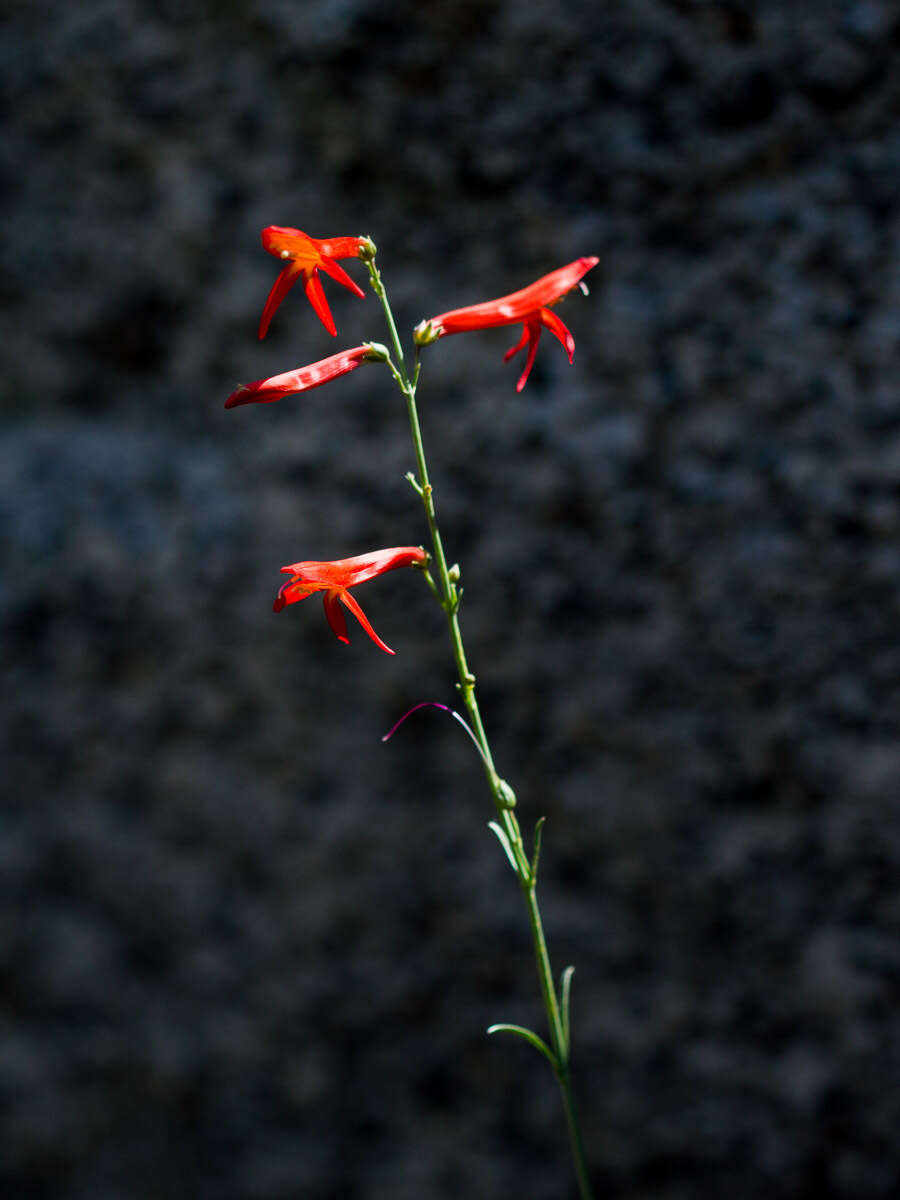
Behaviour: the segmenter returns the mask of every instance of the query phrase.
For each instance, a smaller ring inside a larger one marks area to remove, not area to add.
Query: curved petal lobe
[[[279,274],[266,300],[260,322],[258,336],[262,340],[266,334],[273,315],[284,298],[296,282],[303,270],[302,266],[296,262],[289,262]]]
[[[332,336],[336,336],[336,327],[331,313],[320,281],[317,274],[313,272],[308,276],[305,287],[306,294],[313,308],[325,327]]]
[[[329,276],[359,297],[365,298],[364,292],[338,263],[327,257],[323,257],[318,264],[318,268],[326,272]]]
[[[517,383],[516,388],[517,393],[521,393],[526,384],[534,363],[540,336],[540,325],[530,321],[525,324],[528,336],[528,347],[525,368]]]
[[[323,601],[326,618],[332,631],[341,642],[349,644],[345,617],[339,606],[339,599],[343,599],[347,594],[340,589],[327,590],[323,595]]]
[[[547,308],[541,308],[540,313],[541,323],[558,339],[567,352],[570,364],[573,362],[575,345],[573,335],[557,315]]]
[[[525,346],[529,336],[527,326],[524,326],[520,340],[504,354],[503,361],[507,362]]]
[[[339,593],[341,602],[352,612],[372,640],[382,649],[391,655],[395,653],[376,633],[356,600],[346,590]]]

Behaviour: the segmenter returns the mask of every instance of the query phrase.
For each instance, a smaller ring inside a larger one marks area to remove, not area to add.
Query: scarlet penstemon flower
[[[446,335],[524,322],[524,329],[520,341],[503,356],[506,362],[527,344],[528,348],[525,368],[517,383],[516,392],[522,392],[533,366],[542,327],[546,327],[564,345],[571,364],[574,353],[574,339],[566,326],[549,308],[580,283],[585,274],[600,262],[597,257],[583,257],[544,276],[520,291],[492,300],[446,312],[422,322],[416,328],[414,335],[417,345],[426,345]]]
[[[276,280],[266,300],[259,327],[259,339],[264,338],[275,311],[296,281],[304,277],[306,295],[326,329],[335,337],[336,329],[317,271],[322,270],[362,299],[366,295],[335,260],[358,256],[370,244],[368,238],[347,236],[324,240],[313,238],[298,229],[273,225],[264,229],[261,236],[264,248],[274,256],[288,262]]]
[[[291,574],[291,579],[282,585],[273,604],[273,610],[278,613],[287,605],[297,602],[318,591],[322,591],[326,618],[332,631],[341,642],[349,643],[345,617],[340,607],[341,603],[353,613],[371,639],[383,650],[391,654],[395,653],[376,633],[355,598],[350,595],[348,589],[396,568],[417,565],[423,567],[429,558],[422,547],[404,546],[385,549],[344,559],[329,561],[302,561],[282,567],[282,572]]]
[[[251,403],[265,403],[277,401],[284,396],[309,390],[355,370],[368,361],[384,361],[388,355],[387,348],[377,343],[368,343],[340,352],[327,358],[296,369],[244,385],[239,385],[227,398],[224,407],[228,409]]]

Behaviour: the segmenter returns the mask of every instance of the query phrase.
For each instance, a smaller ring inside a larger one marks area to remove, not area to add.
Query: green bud
[[[508,783],[504,779],[499,779],[497,789],[497,795],[502,807],[510,810],[516,807],[517,802],[515,793]]]
[[[428,345],[439,339],[442,332],[442,328],[433,326],[430,321],[421,321],[415,328],[413,332],[414,343],[418,346],[423,346]]]

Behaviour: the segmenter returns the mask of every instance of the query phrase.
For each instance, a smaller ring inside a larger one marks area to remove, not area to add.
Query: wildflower
[[[520,291],[489,301],[446,312],[417,325],[414,335],[417,344],[426,345],[446,335],[524,322],[520,341],[505,354],[504,361],[508,360],[524,347],[528,347],[525,368],[517,384],[517,393],[524,388],[533,365],[542,328],[547,328],[564,345],[571,364],[574,353],[574,340],[566,325],[547,307],[556,303],[581,282],[584,275],[598,263],[598,257],[583,257],[544,276]]]
[[[371,639],[387,653],[395,653],[377,635],[358,603],[348,589],[396,568],[424,564],[427,560],[427,553],[420,547],[405,546],[390,548],[340,560],[322,562],[316,561],[302,561],[283,567],[282,572],[291,574],[290,580],[282,585],[273,604],[273,611],[278,612],[288,605],[303,599],[317,591],[322,591],[326,618],[332,631],[341,642],[349,643],[345,617],[340,607],[341,603],[353,613]]]
[[[230,394],[225,403],[226,409],[257,402],[264,403],[276,401],[286,395],[309,390],[355,370],[367,361],[383,361],[388,355],[386,348],[377,343],[367,343],[352,349],[346,350],[306,366],[240,386]]]
[[[327,330],[334,336],[336,329],[317,271],[321,270],[358,296],[364,298],[364,293],[335,260],[350,257],[358,257],[368,244],[368,239],[361,237],[341,237],[323,240],[313,238],[299,230],[291,227],[269,226],[262,231],[263,247],[274,256],[288,261],[276,280],[266,301],[259,326],[259,339],[264,337],[275,311],[296,281],[302,277],[305,282],[306,295]]]

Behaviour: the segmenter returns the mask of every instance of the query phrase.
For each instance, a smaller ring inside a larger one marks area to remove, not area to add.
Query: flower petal
[[[302,264],[292,261],[286,265],[277,278],[266,300],[260,322],[258,335],[259,339],[264,339],[273,315],[276,310],[303,271]]]
[[[537,322],[529,321],[525,323],[528,339],[528,348],[525,368],[517,383],[516,388],[517,393],[521,393],[526,384],[534,363],[540,336],[541,326]]]
[[[225,408],[232,408],[251,403],[264,403],[278,400],[284,396],[310,390],[356,369],[368,361],[376,361],[378,351],[373,352],[368,343],[357,347],[342,351],[318,362],[245,385],[241,385],[226,399]]]
[[[339,264],[327,256],[323,256],[318,263],[318,267],[346,288],[361,298],[365,298],[365,293],[353,280]]]
[[[541,308],[539,315],[541,324],[549,330],[560,342],[567,352],[570,364],[573,360],[575,345],[572,334],[559,317],[548,308]]]
[[[339,593],[340,600],[355,616],[369,636],[381,649],[390,654],[396,654],[393,650],[383,642],[376,633],[356,600],[346,590]]]
[[[521,393],[526,383],[534,362],[542,326],[547,327],[566,349],[571,364],[574,353],[574,339],[566,326],[550,309],[542,308],[534,317],[525,321],[522,335],[519,341],[505,353],[503,362],[507,362],[528,343],[528,351],[525,368],[517,383],[516,390]]]
[[[261,231],[262,243],[266,251],[278,258],[296,260],[302,265],[312,268],[322,255],[315,240],[297,228],[271,225]]]
[[[503,361],[507,362],[516,354],[521,350],[528,340],[529,334],[527,325],[524,325],[521,337],[519,341],[504,354]]]
[[[339,599],[343,599],[346,594],[342,589],[333,589],[324,593],[323,598],[324,609],[327,621],[332,631],[341,642],[349,644],[345,617],[339,606]]]
[[[302,577],[308,586],[328,589],[352,587],[396,568],[426,563],[427,555],[421,547],[412,546],[390,548],[339,560],[326,561],[306,560],[282,567],[280,571]]]
[[[321,257],[332,259],[339,259],[351,257],[356,258],[360,257],[360,251],[367,245],[369,238],[358,236],[341,236],[336,238],[322,239],[311,239],[316,246]]]
[[[307,279],[305,286],[306,294],[313,308],[325,327],[332,336],[336,336],[336,328],[320,281],[316,272],[314,270]]]
[[[273,603],[273,612],[280,612],[285,606],[299,601],[309,596],[314,589],[307,589],[296,575],[290,580],[285,582],[280,588]]]

